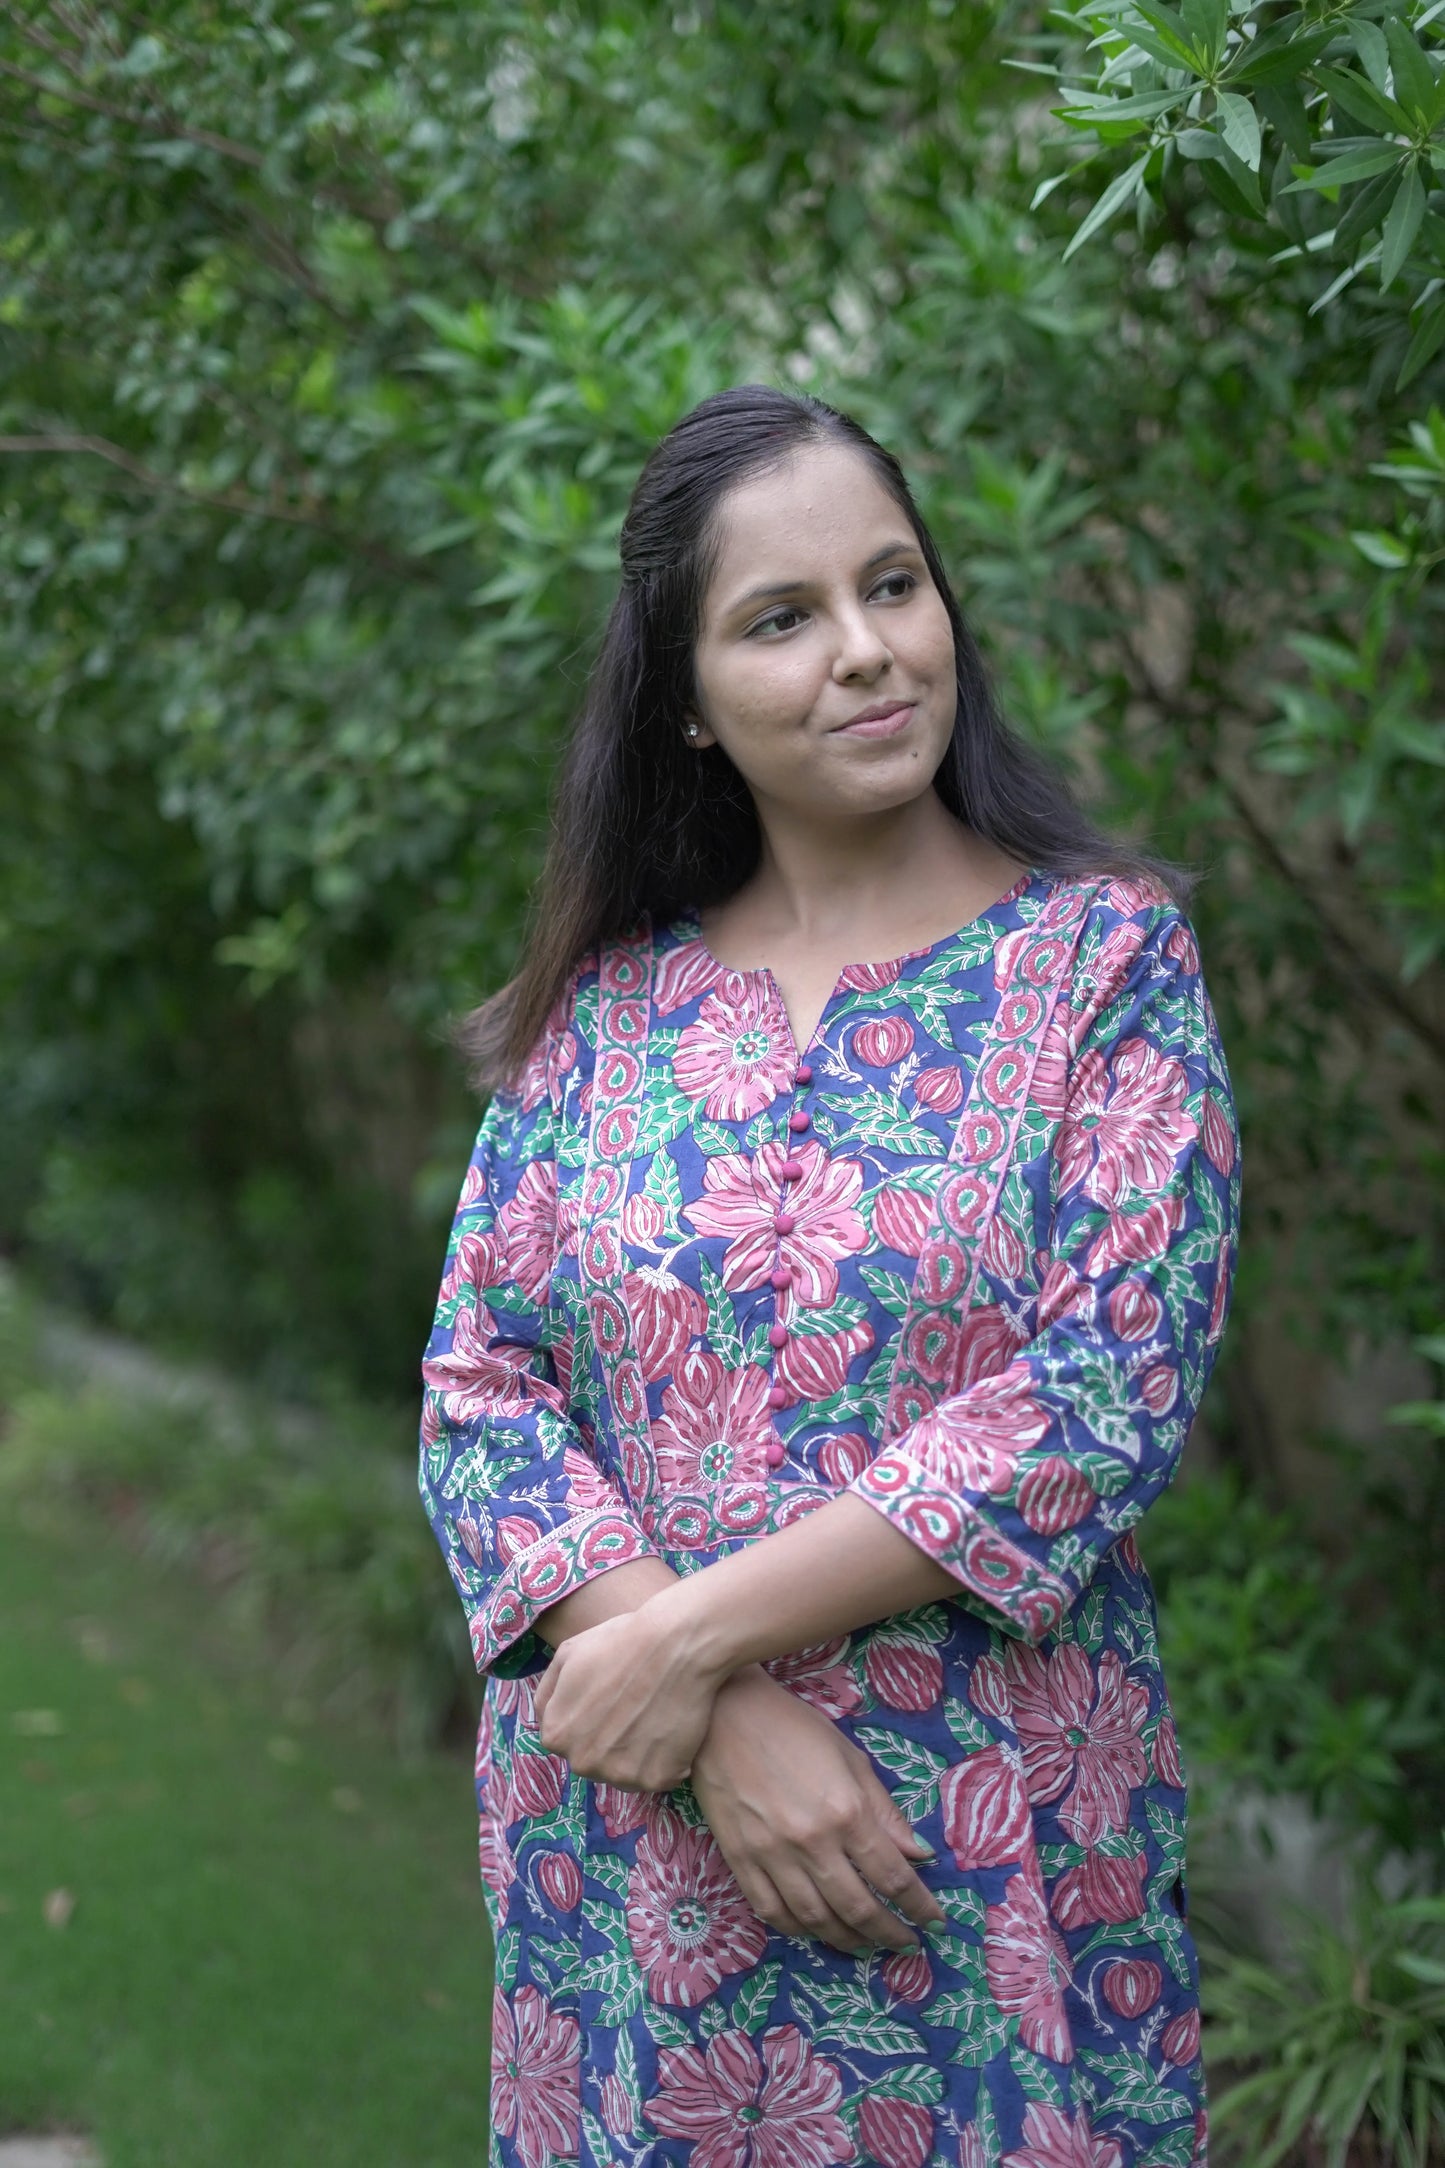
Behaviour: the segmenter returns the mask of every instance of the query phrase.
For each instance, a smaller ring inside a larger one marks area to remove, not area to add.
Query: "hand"
[[[571,1635],[562,1643],[536,1689],[536,1712],[542,1746],[566,1759],[577,1774],[629,1790],[666,1791],[686,1778],[710,1722],[720,1678],[690,1659],[685,1648],[649,1604]]]
[[[846,1739],[832,1722],[759,1669],[749,1669],[729,1679],[716,1696],[710,1727],[693,1760],[691,1783],[713,1834],[752,1908],[777,1931],[794,1936],[816,1936],[847,1954],[856,1954],[870,1941],[900,1951],[919,1946],[905,1924],[879,1900],[885,1898],[920,1926],[947,1916],[914,1870],[914,1861],[933,1855],[891,1800],[868,1756]]]

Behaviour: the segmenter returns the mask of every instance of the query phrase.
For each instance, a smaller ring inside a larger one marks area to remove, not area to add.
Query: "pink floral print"
[[[1197,1974],[1183,1903],[1184,1775],[1132,1528],[1173,1473],[1226,1324],[1238,1242],[1240,1154],[1231,1090],[1191,931],[1167,895],[1146,881],[1059,879],[1033,869],[972,925],[908,956],[843,972],[808,1049],[796,1050],[769,973],[724,971],[690,917],[610,943],[580,967],[513,1091],[492,1100],[464,1181],[425,1363],[419,1480],[486,1679],[476,1767],[483,1894],[496,1943],[492,2168],[955,2168],[1117,2168],[1206,2158]],[[686,1573],[811,1511],[847,1490],[944,1569],[955,1595],[768,1663],[772,1677],[838,1728],[933,1854],[919,1868],[948,1910],[949,1931],[919,1950],[859,1959],[767,1929],[729,1871],[692,1787],[648,1796],[582,1780],[540,1746],[532,1697],[550,1653],[537,1621],[576,1587],[650,1554]]]

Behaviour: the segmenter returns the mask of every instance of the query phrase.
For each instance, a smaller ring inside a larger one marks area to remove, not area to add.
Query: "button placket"
[[[773,1224],[778,1238],[770,1284],[776,1296],[774,1321],[768,1332],[768,1342],[775,1355],[788,1345],[790,1334],[783,1313],[795,1275],[782,1259],[782,1241],[796,1226],[796,1216],[787,1209],[788,1186],[802,1178],[803,1162],[790,1154],[780,1167],[781,1195]],[[790,1137],[801,1137],[812,1125],[808,1109],[795,1103],[788,1117],[787,1130]],[[782,1466],[787,1453],[781,1440],[774,1432],[766,1449],[767,1466],[773,1472]],[[806,1091],[813,1081],[812,1065],[800,1061],[794,1072],[794,1093]],[[768,1406],[777,1414],[787,1405],[787,1389],[775,1381],[768,1392]]]

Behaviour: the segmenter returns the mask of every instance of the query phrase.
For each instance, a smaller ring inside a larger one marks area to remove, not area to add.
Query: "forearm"
[[[800,1649],[958,1592],[955,1579],[860,1498],[843,1495],[789,1526],[687,1577],[655,1590],[646,1600],[668,1644],[705,1677],[724,1678],[746,1665]]]
[[[568,1639],[610,1619],[639,1610],[645,1603],[677,1584],[680,1578],[659,1557],[636,1559],[593,1578],[539,1615],[534,1628],[551,1647],[558,1648]]]

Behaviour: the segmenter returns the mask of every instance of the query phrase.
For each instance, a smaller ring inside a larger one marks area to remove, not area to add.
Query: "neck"
[[[759,868],[748,886],[751,909],[779,934],[821,941],[873,923],[907,894],[916,898],[947,891],[980,862],[1004,857],[962,825],[930,789],[905,805],[856,819],[822,825],[798,816],[792,809],[758,805],[763,844]]]

